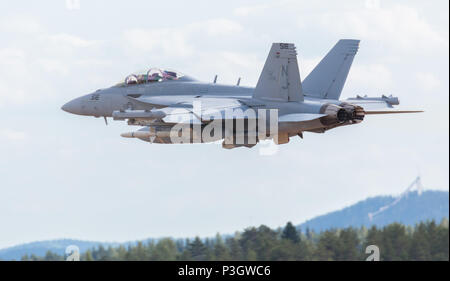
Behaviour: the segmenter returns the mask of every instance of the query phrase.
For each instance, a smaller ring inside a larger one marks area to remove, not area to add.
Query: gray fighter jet
[[[239,85],[240,79],[236,85],[223,85],[216,83],[216,77],[213,83],[204,83],[176,71],[153,68],[143,73],[135,73],[127,76],[123,82],[111,87],[74,99],[63,106],[63,110],[74,114],[100,117],[104,117],[107,124],[107,117],[111,117],[115,120],[127,120],[129,125],[143,126],[140,130],[121,134],[125,138],[136,138],[153,143],[200,143],[222,141],[223,148],[252,147],[261,140],[271,139],[277,144],[289,143],[290,137],[299,136],[303,138],[303,132],[323,133],[332,128],[361,123],[366,115],[422,112],[420,111],[395,111],[392,106],[400,104],[398,98],[384,95],[376,98],[359,96],[341,101],[339,99],[352,63],[359,47],[359,40],[340,40],[301,83],[295,46],[290,43],[273,43],[256,87],[244,87]]]

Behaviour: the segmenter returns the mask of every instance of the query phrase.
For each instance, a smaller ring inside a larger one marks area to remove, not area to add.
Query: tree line
[[[356,228],[332,229],[317,233],[308,229],[301,231],[288,222],[284,228],[272,229],[264,225],[248,228],[241,232],[236,232],[233,236],[225,237],[217,234],[215,238],[174,239],[166,238],[144,242],[138,242],[133,245],[114,247],[107,247],[99,246],[86,251],[79,256],[82,261],[223,261],[279,261],[292,260],[307,261],[311,260],[326,261],[355,261],[364,260],[369,256],[365,252],[366,246],[375,245],[379,248],[380,260],[449,260],[449,233],[448,220],[444,219],[439,225],[433,221],[422,222],[413,227],[394,223],[378,229],[375,225],[369,229],[364,227]],[[21,260],[41,260],[50,261],[65,260],[64,256],[48,251],[44,257],[24,255]]]

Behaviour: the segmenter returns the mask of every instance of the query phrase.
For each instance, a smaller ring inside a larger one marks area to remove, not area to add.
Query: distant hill
[[[66,247],[71,245],[75,245],[79,247],[81,253],[91,248],[96,247],[100,245],[106,246],[119,246],[119,243],[107,243],[92,241],[87,241],[67,239],[60,239],[57,240],[40,241],[18,245],[0,250],[0,260],[20,260],[22,256],[26,254],[30,255],[33,254],[37,256],[45,256],[46,252],[49,250],[60,255],[64,255]]]
[[[413,225],[419,222],[433,219],[437,222],[449,217],[449,192],[441,191],[426,191],[420,195],[416,192],[410,192],[393,206],[373,217],[372,221],[368,218],[368,213],[372,213],[394,202],[397,198],[390,196],[379,196],[367,199],[345,208],[341,210],[322,215],[307,221],[298,226],[304,231],[308,228],[317,232],[327,229],[347,227],[351,226],[356,227],[364,226],[369,227],[372,225],[383,226],[393,222],[397,222],[408,225]],[[88,249],[102,245],[106,247],[111,246],[115,247],[120,245],[120,243],[107,243],[95,241],[86,241],[66,239],[43,241],[18,245],[0,250],[0,260],[20,260],[24,254],[42,256],[49,250],[60,255],[64,255],[65,248],[70,245],[76,245],[80,248],[80,252],[84,252]],[[134,245],[136,241],[123,243],[121,245]]]
[[[449,218],[449,192],[445,191],[424,191],[421,195],[416,191],[408,193],[394,205],[376,215],[370,220],[368,214],[373,213],[383,207],[393,203],[397,198],[390,196],[379,196],[367,199],[340,210],[316,217],[297,226],[304,231],[308,228],[317,232],[332,228],[343,228],[351,226],[356,227],[366,226],[367,227],[374,225],[381,227],[394,222],[398,222],[407,225],[413,225],[421,221],[434,220],[439,223],[444,218]]]

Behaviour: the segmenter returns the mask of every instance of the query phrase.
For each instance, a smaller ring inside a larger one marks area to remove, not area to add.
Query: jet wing
[[[225,111],[228,109],[240,109],[244,111],[248,109],[248,106],[244,104],[235,98],[219,98],[215,96],[210,97],[206,96],[199,97],[191,96],[167,95],[169,96],[149,96],[133,97],[127,96],[131,99],[160,109],[157,111],[164,112],[165,116],[162,120],[168,123],[182,123],[200,119],[201,115],[201,121],[205,122],[209,122],[212,117],[217,118],[225,118]]]
[[[249,119],[257,117],[255,111],[246,111],[252,107],[246,100],[241,101],[239,98],[222,98],[215,96],[208,97],[208,96],[197,97],[191,96],[157,96],[129,97],[134,100],[159,108],[148,111],[148,119],[159,119],[167,123],[194,123],[207,123],[213,120],[220,119]],[[314,120],[326,116],[325,114],[297,113],[279,115],[278,122],[305,122]],[[118,112],[117,115],[121,114],[127,118],[136,118],[145,119],[143,112],[134,110],[123,113]]]
[[[231,109],[241,109],[232,112],[238,112],[238,115],[234,116],[234,120],[244,114],[239,114],[239,112],[245,112],[249,107],[241,102],[236,98],[222,98],[215,96],[210,97],[206,96],[199,97],[191,96],[170,95],[166,96],[140,96],[138,97],[128,96],[129,99],[156,108],[151,110],[146,111],[146,114],[136,110],[124,112],[115,112],[116,119],[127,119],[131,118],[144,119],[160,119],[167,123],[197,123],[201,122],[206,123],[211,121],[211,118],[218,119],[226,118],[226,110]],[[147,118],[142,115],[147,115]]]
[[[201,97],[203,98],[196,98],[191,101],[194,103],[198,101],[202,108],[195,108],[195,104],[193,105],[186,101],[181,104],[187,106],[193,106],[184,108],[185,110],[190,111],[194,116],[199,117],[201,111],[201,121],[205,123],[209,122],[213,119],[246,119],[257,118],[257,109],[249,111],[247,110],[251,108],[247,103],[234,98]],[[281,122],[305,122],[314,120],[326,116],[326,114],[296,113],[291,114],[287,114],[279,116],[278,121]],[[167,107],[167,110],[174,110],[180,103]],[[170,119],[162,119],[167,122]],[[175,120],[175,118],[171,118],[170,120]]]
[[[182,107],[184,103],[188,103],[188,105],[190,101],[192,103],[193,96],[168,95],[166,96],[140,96],[136,97],[129,95],[127,97],[132,100],[137,102],[156,107],[160,108],[162,107],[166,107],[170,106],[177,105],[177,107]]]
[[[199,102],[199,105],[206,108],[214,107],[227,108],[239,106],[242,104],[235,98],[219,98],[215,96],[211,97],[205,96],[200,96],[172,95],[168,95],[166,96],[147,96],[133,97],[129,96],[127,97],[135,101],[153,106],[160,107],[193,107],[194,102]]]
[[[178,107],[167,107],[162,109],[158,111],[164,112],[165,116],[160,119],[166,123],[181,124],[201,124],[201,120],[188,108]]]

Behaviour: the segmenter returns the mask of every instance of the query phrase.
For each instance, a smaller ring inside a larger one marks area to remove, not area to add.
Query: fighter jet
[[[273,43],[255,88],[240,86],[240,77],[236,85],[224,85],[214,82],[205,83],[176,71],[151,67],[147,72],[140,72],[129,75],[119,84],[77,98],[62,106],[63,110],[74,114],[99,117],[104,117],[106,124],[108,116],[116,120],[126,120],[128,124],[143,127],[136,131],[123,133],[122,137],[135,138],[152,143],[164,144],[222,142],[223,148],[252,147],[262,140],[272,140],[277,144],[287,144],[291,137],[303,137],[304,132],[323,133],[334,128],[362,123],[366,115],[401,113],[413,113],[422,111],[399,111],[392,108],[399,103],[399,99],[391,95],[378,97],[358,96],[344,100],[339,99],[353,61],[358,50],[360,41],[345,39],[338,42],[303,81],[301,81],[295,45],[291,43]]]

